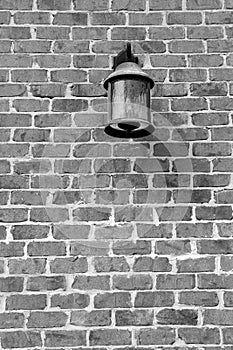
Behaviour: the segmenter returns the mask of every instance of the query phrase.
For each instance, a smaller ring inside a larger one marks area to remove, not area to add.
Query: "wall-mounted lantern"
[[[113,137],[128,138],[135,138],[147,136],[153,132],[154,128],[151,123],[150,102],[150,91],[154,85],[154,81],[144,72],[142,70],[138,62],[138,58],[133,55],[131,51],[131,47],[130,43],[127,43],[127,48],[119,53],[114,59],[113,72],[104,80],[104,87],[108,92],[108,103],[110,123],[105,128],[105,132]]]

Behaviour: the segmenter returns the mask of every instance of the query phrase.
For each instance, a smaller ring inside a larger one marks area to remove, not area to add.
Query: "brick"
[[[166,51],[166,46],[164,42],[163,41],[155,40],[148,41],[142,40],[144,41],[135,41],[133,48],[135,53],[141,54],[142,53],[162,53]]]
[[[55,170],[57,173],[74,174],[86,174],[90,172],[91,161],[89,160],[69,159],[60,161],[55,161]],[[80,135],[76,134],[78,135],[73,134],[75,135],[70,135],[70,142],[77,142],[74,140],[78,139]],[[82,188],[81,184],[80,187],[78,186],[77,188]],[[85,187],[83,188],[89,188],[87,187],[89,186]]]
[[[137,292],[135,299],[135,302],[134,306],[137,307],[142,308],[159,307],[164,306],[162,307],[168,306],[172,306],[174,303],[174,297],[172,292],[165,292],[156,291],[152,292]]]
[[[64,97],[65,95],[65,86],[61,84],[44,84],[40,85],[38,84],[36,85],[31,85],[31,92],[33,96],[38,97],[47,98],[60,97]]]
[[[110,288],[110,276],[106,275],[96,276],[90,276],[86,275],[84,276],[80,275],[76,275],[73,282],[72,287],[73,289],[88,290],[93,290],[97,289],[102,290],[109,290]]]
[[[57,128],[58,129],[54,130],[54,141],[57,142],[73,142],[71,143],[78,142],[85,142],[90,141],[91,137],[90,130],[86,129],[82,129],[80,130],[76,128],[72,129],[73,128],[66,129],[68,128],[63,129]]]
[[[7,232],[6,231],[6,227],[2,226],[0,226],[0,238],[1,240],[5,240],[6,238]]]
[[[10,54],[6,55],[0,55],[0,67],[23,67],[21,68],[31,67],[32,65],[32,57],[28,55],[18,54]]]
[[[9,104],[9,100],[1,100],[0,105],[0,112],[9,112],[10,108]]]
[[[29,174],[42,173],[46,173],[50,171],[51,169],[51,165],[50,161],[42,159],[44,160],[40,161],[36,160],[23,161],[19,161],[15,162],[14,167],[14,173],[19,174]]]
[[[39,66],[41,68],[64,68],[69,67],[71,63],[71,59],[70,55],[63,55],[55,54],[51,55],[47,54],[48,55],[35,55],[34,57],[35,61]]]
[[[130,293],[126,292],[118,292],[114,293],[106,292],[107,293],[96,294],[94,297],[94,307],[98,309],[105,308],[127,308],[132,306],[131,303],[131,298]]]
[[[15,295],[11,295],[7,296],[6,303],[6,309],[9,310],[29,310],[44,309],[46,305],[46,295],[40,294],[35,295],[31,295],[13,294]]]
[[[167,240],[169,241],[157,241],[155,247],[155,253],[159,255],[184,255],[191,252],[191,248],[189,240],[176,240],[172,241]]]
[[[115,329],[108,329],[104,328],[106,329],[91,330],[90,333],[90,338],[89,336],[90,344],[91,346],[102,345],[130,345],[131,343],[131,333],[129,330]]]
[[[225,190],[227,191],[223,191],[215,193],[215,197],[216,203],[221,204],[231,204],[233,202],[233,198],[232,196],[233,194],[231,190]]]
[[[222,96],[227,95],[228,91],[228,89],[226,83],[206,83],[202,84],[194,83],[195,84],[191,84],[191,95],[194,96]]]
[[[58,276],[39,276],[29,277],[27,283],[27,287],[26,287],[28,291],[39,291],[43,290],[48,291],[62,289],[64,290],[66,286],[66,283],[65,278],[66,277],[57,275]]]
[[[138,173],[167,172],[169,169],[169,163],[167,159],[154,159],[153,161],[150,159],[140,158],[136,158],[134,165],[134,171]],[[171,150],[171,144],[165,143],[159,143],[155,145],[154,146],[154,155],[163,157],[163,156],[167,157],[172,155],[168,151]],[[182,148],[181,145],[178,145],[175,151],[178,152],[182,152]],[[183,152],[185,152],[184,149],[183,147]]]
[[[202,16],[201,12],[187,12],[184,11],[180,12],[171,12],[167,14],[167,24],[170,25],[177,25],[175,24],[182,25],[194,25],[201,24],[202,22]]]
[[[13,141],[20,142],[45,142],[50,140],[50,130],[46,129],[15,129],[13,137]]]
[[[13,103],[13,107],[15,108],[17,112],[33,112],[48,111],[49,107],[49,101],[47,100],[29,99],[15,99]]]
[[[127,225],[123,224],[125,225],[113,226],[96,226],[95,229],[94,234],[96,239],[102,239],[106,240],[107,239],[123,239],[130,238],[132,235],[132,231],[133,229],[131,225]]]
[[[69,185],[69,179],[67,176],[49,175],[43,175],[39,176],[33,176],[32,179],[31,187],[34,188],[46,188],[50,189],[52,188],[57,189],[61,188],[59,189],[67,188]]]
[[[133,267],[133,271],[136,272],[146,272],[150,271],[157,272],[167,272],[171,271],[172,267],[169,262],[167,257],[157,257],[153,259],[150,257],[143,257],[145,256],[136,258]]]
[[[179,223],[176,227],[176,231],[177,237],[182,238],[195,237],[200,238],[211,237],[212,235],[212,224],[210,223],[194,223],[196,224],[190,223]]]
[[[8,97],[21,96],[26,95],[26,89],[25,85],[19,84],[0,84],[0,96],[3,97]]]
[[[103,207],[87,207],[83,208],[80,208],[74,209],[73,214],[74,220],[77,221],[108,221],[111,215],[111,208]]]
[[[172,226],[169,224],[161,224],[158,226],[151,224],[137,224],[137,233],[140,238],[171,238],[172,232]]]
[[[0,160],[0,174],[5,174],[10,173],[11,165],[9,161],[7,160]]]
[[[189,259],[177,261],[177,271],[180,272],[214,272],[215,268],[215,259],[213,258],[200,258],[198,259]]]
[[[121,207],[115,208],[115,221],[118,222],[122,222],[141,221],[150,221],[154,220],[152,218],[153,214],[152,212],[152,208],[146,207],[144,208],[140,206],[124,206],[126,207]]]
[[[56,158],[64,158],[69,156],[70,151],[70,147],[69,145],[57,144],[37,144],[32,147],[32,153],[35,158],[43,158],[47,157]]]
[[[150,275],[136,275],[136,274],[131,276],[123,275],[117,275],[113,276],[113,289],[124,290],[137,290],[137,289],[141,290],[152,289],[152,285],[153,283],[152,279]]]
[[[208,139],[209,135],[207,130],[203,128],[177,128],[173,130],[172,135],[172,139],[178,141],[191,141],[204,140]],[[178,160],[175,160],[175,165],[179,166]],[[194,160],[191,160],[192,165],[190,166],[195,166]]]
[[[165,327],[167,328],[157,327],[156,328],[156,329],[151,328],[139,330],[137,337],[137,344],[140,345],[170,345],[174,343],[175,341],[175,330],[171,328]]]
[[[223,240],[219,239],[217,240],[211,240],[213,241],[206,240],[202,240],[197,242],[197,247],[198,253],[203,254],[231,254],[232,252],[233,246],[233,242],[230,240]]]
[[[15,41],[14,44],[14,52],[17,53],[49,53],[51,49],[51,43],[53,42],[46,40],[23,40],[19,41]]]
[[[0,277],[0,291],[3,292],[22,292],[23,288],[23,284],[24,280],[22,277]]]
[[[26,11],[28,12],[16,12],[14,15],[14,22],[17,24],[50,24],[50,19],[49,12],[38,12],[40,11],[34,12],[30,12]]]
[[[7,205],[7,204],[9,200],[9,194],[11,193],[4,191],[2,192],[0,192],[0,204],[3,205]]]
[[[45,346],[49,347],[70,346],[79,346],[86,345],[86,341],[85,336],[86,338],[86,332],[82,330],[61,330],[57,331],[53,330],[55,331],[46,331],[45,334]]]
[[[114,242],[113,244],[112,251],[113,249],[113,254],[118,255],[139,255],[150,254],[151,252],[151,247],[150,242],[139,240],[135,242],[123,241]]]
[[[38,8],[41,10],[54,10],[58,11],[69,10],[71,9],[71,0],[54,0],[50,1],[46,0],[38,0]]]
[[[13,40],[22,39],[30,39],[31,37],[30,28],[13,26],[1,26],[0,29],[0,38],[3,39],[15,39]]]
[[[175,204],[176,203],[208,203],[211,199],[211,192],[208,190],[189,190],[183,189],[181,190],[177,190],[173,191],[173,196]]]
[[[109,251],[109,243],[102,242],[100,245],[97,242],[88,240],[89,241],[86,241],[72,242],[70,248],[70,254],[73,256],[104,256],[108,255]]]
[[[220,338],[219,329],[215,328],[209,328],[206,327],[202,328],[183,328],[179,329],[178,333],[180,338],[188,344],[219,344],[220,340]]]
[[[146,30],[143,28],[129,27],[125,28],[119,27],[113,27],[111,31],[111,36],[112,40],[145,40],[146,38]]]
[[[148,186],[148,180],[147,182],[148,177],[146,175],[142,174],[127,174],[123,175],[121,174],[117,174],[112,176],[113,184],[113,188],[127,188],[125,189],[132,188],[147,188]],[[140,173],[142,171],[141,169]]]
[[[222,222],[224,223],[218,223],[217,226],[218,233],[220,237],[231,237],[232,235],[232,223],[226,223]]]
[[[197,319],[198,315],[196,310],[183,309],[179,310],[171,309],[161,309],[156,315],[157,322],[160,324],[173,324],[178,325],[176,324],[185,325],[197,325]]]
[[[51,81],[57,82],[61,82],[65,83],[74,82],[86,81],[86,72],[85,72],[82,70],[74,70],[70,69],[68,70],[57,70],[51,71]]]
[[[12,114],[0,113],[0,127],[22,127],[31,126],[31,116],[28,114],[10,113]]]
[[[49,256],[54,255],[56,256],[65,255],[65,244],[62,242],[30,242],[28,246],[28,255],[31,256]]]
[[[11,242],[7,243],[3,242],[0,242],[0,248],[1,248],[0,252],[0,256],[3,257],[12,257],[23,256],[24,254],[24,248],[25,244],[22,242]]]
[[[216,26],[217,27],[212,26],[210,27],[206,26],[200,27],[190,27],[188,28],[187,37],[190,39],[214,39],[223,38],[223,28]]]
[[[101,68],[107,68],[109,67],[108,56],[106,55],[93,55],[95,54],[88,55],[83,54],[82,56],[74,55],[73,57],[73,61],[74,67],[81,68],[94,68],[92,67]]]
[[[193,155],[196,156],[212,157],[215,156],[215,157],[222,156],[227,156],[231,155],[232,151],[229,143],[225,142],[215,142],[210,143],[201,143],[197,144],[197,143],[193,145]]]
[[[233,21],[233,12],[231,11],[214,11],[212,12],[206,12],[205,20],[207,25],[216,24],[231,24]]]
[[[154,87],[152,94],[152,96],[157,97],[169,97],[176,96],[174,97],[181,96],[186,96],[188,93],[188,88],[186,84],[156,84]]]
[[[97,11],[95,10],[101,11],[108,10],[109,6],[109,4],[108,0],[102,0],[88,1],[83,3],[78,0],[74,0],[74,8],[75,10],[90,11]]]
[[[127,310],[118,310],[120,311],[116,311],[115,315],[116,321],[116,326],[148,326],[152,325],[153,321],[153,311],[151,310],[137,310],[133,311]]]
[[[88,28],[74,27],[72,31],[72,38],[75,40],[106,40],[107,38],[107,29],[102,27],[92,27]]]
[[[126,261],[125,257],[97,257],[95,258],[94,259],[94,265],[96,272],[126,272],[130,270],[128,263]]]
[[[62,240],[66,239],[71,240],[84,239],[88,238],[88,237],[90,230],[90,226],[85,224],[83,225],[73,225],[75,224],[70,225],[66,225],[60,224],[62,225],[53,225],[52,232],[53,237],[58,240]]]
[[[194,186],[197,187],[223,187],[228,185],[230,180],[228,175],[226,174],[219,174],[209,175],[201,174],[199,175],[194,175]]]
[[[177,126],[186,125],[188,121],[187,120],[187,114],[183,113],[176,113],[172,112],[174,113],[154,113],[153,123],[157,126],[166,126],[173,127]]]
[[[170,0],[172,1],[166,0],[165,1],[159,0],[150,0],[150,2],[149,6],[150,10],[156,10],[154,11],[161,10],[182,10],[182,1],[180,0]]]
[[[27,328],[43,328],[60,327],[65,326],[67,321],[68,317],[65,313],[60,311],[56,312],[46,312],[38,311],[36,312],[31,312],[27,322]]]
[[[232,327],[227,327],[229,328],[224,328],[222,329],[223,335],[223,343],[226,344],[232,344]]]
[[[94,25],[124,25],[126,22],[126,18],[124,13],[119,13],[115,12],[109,13],[101,12],[91,13],[91,24]]]
[[[188,144],[186,143],[156,143],[153,148],[153,152],[154,156],[165,157],[183,157],[188,155]]]
[[[22,222],[27,221],[28,213],[28,209],[24,208],[14,208],[8,209],[10,208],[3,208],[5,209],[0,209],[0,222],[10,222],[8,223],[15,222]]]
[[[27,155],[29,151],[29,145],[27,144],[23,144],[17,143],[19,144],[13,143],[15,144],[1,144],[0,149],[0,157],[3,158],[7,158],[11,157],[12,158],[16,157],[19,158],[23,157]],[[14,179],[14,175],[12,175],[12,180]],[[26,178],[24,178],[25,180],[25,184],[26,182]],[[20,178],[21,177],[19,177],[17,176],[19,180]],[[22,180],[23,178],[23,177],[21,178]],[[4,177],[3,178],[4,180]]]
[[[52,105],[52,110],[55,112],[72,112],[83,111],[87,110],[87,102],[86,100],[78,99],[54,99]]]
[[[32,221],[37,222],[41,221],[42,222],[56,222],[68,220],[69,213],[67,208],[45,208],[47,209],[41,208],[34,208],[31,210],[30,219]]]
[[[13,259],[9,260],[9,273],[12,274],[40,274],[45,273],[45,268],[46,260],[44,259],[37,258],[33,259],[30,258],[26,259]]]
[[[193,97],[191,98],[183,98],[182,100],[173,98],[171,102],[171,107],[173,111],[193,111],[204,110],[208,109],[206,99],[202,97],[198,98]]]
[[[53,49],[54,53],[89,53],[89,43],[88,41],[66,40],[58,40],[54,42],[54,47]],[[69,61],[70,63],[70,58]]]
[[[81,310],[83,311],[73,311],[71,315],[71,319],[70,323],[73,325],[85,327],[102,326],[109,326],[111,323],[111,311],[109,310],[93,310],[89,312],[87,311]]]
[[[10,53],[11,51],[11,49],[12,41],[8,40],[0,40],[1,45],[0,50],[1,53]],[[1,81],[7,81],[9,79],[8,74],[5,70],[5,74],[3,70],[3,72],[1,72]]]
[[[222,256],[220,261],[221,265],[221,270],[229,272],[230,271],[231,271],[233,266],[232,265],[233,261],[232,263],[232,257],[230,256]]]
[[[232,76],[233,72],[232,68],[223,68],[219,69],[218,68],[214,69],[210,69],[210,79],[213,81],[231,81]]]
[[[17,226],[12,226],[11,231],[11,233],[13,237],[13,239],[18,240],[27,239],[31,240],[30,239],[38,238],[36,239],[42,239],[47,237],[49,232],[49,226],[39,225],[15,225]]]
[[[134,197],[133,199],[134,203],[138,204],[151,203],[166,203],[170,201],[171,197],[171,192],[170,192],[166,190],[138,190],[134,192]]]
[[[32,8],[32,0],[3,0],[2,2],[1,0],[0,9],[2,10],[6,9],[13,10],[31,10]]]
[[[2,332],[1,335],[1,343],[3,348],[12,348],[21,347],[19,348],[26,347],[32,347],[41,346],[42,344],[41,336],[40,332],[36,331],[27,331],[23,330],[25,331],[20,331]]]
[[[93,188],[94,185],[97,188],[109,187],[110,183],[110,176],[108,175],[103,175],[100,174],[96,175],[87,175],[79,176],[79,178],[74,178],[74,180],[72,184],[72,188],[86,188],[84,189]]]
[[[53,24],[56,25],[62,25],[73,26],[80,25],[84,26],[87,25],[87,14],[82,12],[78,13],[77,12],[73,13],[61,12],[57,12],[54,16],[53,20]]]
[[[223,274],[219,275],[213,274],[199,274],[198,279],[198,288],[201,289],[232,289],[233,280],[232,279],[232,275]]]
[[[181,304],[198,306],[209,307],[217,306],[219,302],[218,297],[216,292],[212,292],[198,291],[192,292],[187,291],[183,292],[180,292],[179,295],[179,303]]]
[[[169,78],[171,82],[185,82],[202,81],[206,80],[206,70],[204,69],[171,69]]]
[[[129,204],[130,196],[130,192],[126,190],[96,190],[94,193],[95,197],[94,202],[97,204],[119,204],[123,205],[124,204]]]
[[[193,274],[184,274],[176,275],[168,274],[164,275],[162,274],[158,274],[157,276],[156,287],[159,291],[160,289],[169,290],[174,290],[193,289],[195,286],[195,279]]]
[[[150,57],[151,65],[154,67],[185,67],[186,65],[186,60],[184,55],[165,55],[167,54],[161,55],[155,55],[151,54]],[[165,29],[164,27],[163,29]]]
[[[0,329],[17,328],[23,328],[24,320],[24,315],[21,313],[12,312],[10,313],[1,313],[0,318]]]
[[[42,27],[37,27],[36,36],[37,39],[45,39],[52,40],[65,39],[69,39],[70,29],[69,27],[55,27],[57,26],[49,27],[44,26]]]
[[[153,186],[157,188],[164,188],[169,187],[167,188],[180,187],[189,187],[190,183],[190,176],[186,174],[166,174],[161,177],[160,173],[153,176]]]
[[[74,204],[80,202],[87,203],[91,203],[91,192],[70,191],[69,191],[57,191],[53,194],[53,198],[52,203],[55,204],[61,205],[62,204],[66,205],[67,204]]]
[[[229,292],[224,292],[224,306],[228,307],[232,307],[232,303],[233,301],[232,296],[232,292],[231,292],[227,291]]]
[[[161,25],[163,20],[162,13],[156,12],[152,13],[129,13],[129,25]],[[120,2],[116,3],[119,4],[119,3]],[[120,6],[122,5],[117,5]]]
[[[141,0],[137,1],[133,0],[134,1],[128,2],[127,0],[121,1],[121,3],[118,2],[120,1],[114,0],[113,0],[111,8],[114,11],[120,11],[124,10],[133,11],[140,11],[145,10],[146,6],[146,2],[145,0]]]
[[[203,207],[201,211],[201,208],[196,208],[196,218],[199,220],[231,220],[232,218],[232,210],[230,206],[220,206],[216,207]]]
[[[168,44],[168,46],[169,52],[174,53],[201,53],[205,51],[203,42],[199,40],[186,41],[182,40],[175,40]]]
[[[193,125],[198,126],[203,126],[222,125],[226,125],[230,122],[229,121],[227,113],[221,112],[214,112],[212,113],[194,113],[192,116],[192,121]]]
[[[63,127],[70,126],[71,124],[70,117],[68,113],[57,113],[55,114],[52,113],[48,114],[43,114],[35,115],[34,119],[35,127],[53,127],[62,125]]]
[[[207,325],[211,324],[218,325],[232,325],[232,321],[231,323],[232,317],[232,310],[206,310],[204,314],[204,324]]]
[[[83,144],[75,146],[74,150],[73,151],[73,156],[78,158],[91,157],[89,158],[104,157],[110,157],[111,153],[111,150],[110,145],[99,143],[100,144],[96,143],[94,145],[88,144]]]
[[[222,7],[222,5],[221,0],[215,0],[210,3],[209,2],[208,0],[188,0],[187,3],[187,9],[192,10],[198,10],[217,9],[221,9]]]
[[[33,69],[20,69],[12,71],[12,81],[21,82],[46,82],[47,80],[47,72],[46,70],[38,69],[39,70]],[[15,86],[23,86],[18,84],[18,85]]]
[[[55,294],[52,296],[51,297],[51,303],[52,307],[58,307],[62,309],[81,309],[86,307],[89,303],[89,297],[87,294],[73,293],[72,294],[68,294],[64,295],[60,294]]]
[[[200,55],[190,55],[189,58],[190,63],[192,67],[219,67],[223,65],[223,57],[217,54],[202,54]]]
[[[3,82],[7,82],[9,79],[9,72],[6,70],[0,70],[0,81]]]
[[[153,40],[166,40],[179,39],[184,38],[185,35],[184,30],[183,28],[177,27],[151,27],[153,28],[149,28],[149,37]]]

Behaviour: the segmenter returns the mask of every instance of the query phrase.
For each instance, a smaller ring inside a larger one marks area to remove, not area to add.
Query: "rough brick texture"
[[[0,0],[0,349],[75,350],[233,350],[233,213],[232,160],[233,129],[233,0]],[[156,126],[153,134],[144,138],[131,140],[110,137],[104,133],[104,127],[108,121],[107,106],[107,94],[102,82],[112,71],[113,57],[126,46],[127,41],[131,42],[133,51],[138,57],[143,70],[156,82],[151,94],[152,123]]]

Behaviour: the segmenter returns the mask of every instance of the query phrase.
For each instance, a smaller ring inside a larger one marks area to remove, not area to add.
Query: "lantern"
[[[114,59],[113,72],[104,80],[104,87],[108,92],[108,103],[110,124],[105,127],[105,131],[109,136],[124,138],[135,138],[147,136],[153,132],[154,128],[151,123],[150,104],[150,91],[154,85],[154,81],[144,72],[142,70],[138,62],[138,58],[133,55],[131,51],[131,46],[129,42],[127,45],[127,49],[121,51]]]

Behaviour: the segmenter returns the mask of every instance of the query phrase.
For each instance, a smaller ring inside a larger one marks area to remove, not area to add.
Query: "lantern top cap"
[[[106,78],[103,84],[104,87],[107,91],[108,87],[108,82],[112,81],[116,79],[121,79],[125,77],[125,79],[129,78],[130,77],[135,79],[148,80],[150,83],[152,89],[154,85],[154,82],[149,75],[142,71],[141,67],[139,66],[139,62],[138,57],[136,57],[132,54],[131,49],[131,44],[127,42],[127,48],[119,52],[119,54],[115,57],[114,58],[114,62],[113,67],[114,71]]]

